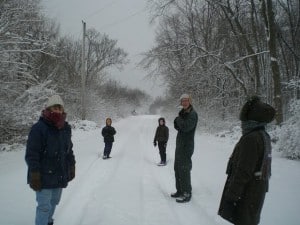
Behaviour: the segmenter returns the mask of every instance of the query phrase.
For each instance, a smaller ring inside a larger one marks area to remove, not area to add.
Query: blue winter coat
[[[29,184],[31,172],[40,172],[41,176],[42,185],[42,189],[62,188],[66,187],[71,178],[70,177],[70,173],[71,167],[75,166],[75,159],[72,148],[73,146],[71,139],[71,128],[67,121],[62,129],[57,128],[42,117],[41,117],[37,123],[33,125],[29,134],[27,143],[25,159],[28,166],[28,175],[27,180]]]

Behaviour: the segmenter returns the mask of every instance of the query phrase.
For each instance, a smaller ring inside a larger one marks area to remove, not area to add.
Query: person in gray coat
[[[254,96],[248,100],[242,108],[240,115],[240,119],[242,123],[242,135],[239,141],[236,145],[230,158],[226,169],[227,177],[222,196],[218,212],[219,215],[226,220],[236,225],[255,225],[259,224],[261,211],[264,203],[265,195],[268,190],[269,184],[269,179],[271,175],[271,143],[269,135],[265,130],[265,126],[273,120],[275,115],[275,109],[271,106],[261,101],[257,96]]]

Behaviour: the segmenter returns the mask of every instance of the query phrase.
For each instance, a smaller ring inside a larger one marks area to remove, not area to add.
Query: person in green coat
[[[176,202],[182,203],[190,201],[192,194],[191,177],[192,161],[192,157],[194,150],[194,140],[195,132],[198,120],[198,116],[196,112],[191,104],[191,97],[187,94],[183,94],[180,98],[180,104],[182,108],[177,116],[174,121],[174,128],[178,131],[176,139],[175,161],[174,164],[176,187],[177,191],[171,194],[171,197],[176,198]]]
[[[273,120],[275,115],[275,109],[271,106],[261,101],[257,96],[254,96],[246,102],[242,108],[240,115],[240,119],[242,123],[242,135],[239,141],[236,145],[230,158],[226,169],[227,177],[222,196],[218,212],[219,215],[226,220],[236,225],[255,225],[259,224],[261,211],[264,203],[265,195],[268,190],[269,184],[269,179],[271,175],[271,143],[269,135],[265,130],[265,126]]]

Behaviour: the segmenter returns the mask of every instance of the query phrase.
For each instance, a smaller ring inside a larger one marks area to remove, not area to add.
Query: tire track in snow
[[[169,224],[178,225],[184,225],[185,223],[180,221],[178,215],[173,209],[170,203],[170,198],[165,191],[168,189],[163,189],[161,183],[158,179],[157,175],[155,175],[154,170],[157,172],[164,171],[168,167],[157,167],[153,161],[153,160],[158,154],[158,149],[153,150],[152,143],[153,141],[152,136],[154,136],[155,129],[150,129],[151,125],[156,125],[158,117],[152,119],[148,119],[147,123],[144,122],[140,128],[139,139],[140,143],[146,142],[145,137],[149,137],[149,139],[143,150],[142,160],[145,168],[144,175],[143,177],[150,181],[151,185],[147,186],[146,181],[144,185],[148,191],[153,193],[148,193],[152,196],[154,193],[156,200],[162,194],[160,193],[164,193],[164,198],[159,200],[159,204],[155,199],[155,203],[148,202],[147,196],[143,197],[147,200],[141,203],[144,205],[143,209],[148,208],[154,210],[153,214],[157,213],[161,209],[158,207],[166,207],[170,209],[167,211],[171,213],[168,215],[164,215],[167,221],[166,220],[163,224],[166,222]],[[144,216],[144,220],[143,224],[149,225],[150,221],[147,221],[147,217]],[[150,224],[160,224],[154,221]],[[152,217],[148,219],[153,219]]]
[[[99,190],[103,189],[104,186],[112,180],[119,169],[119,165],[122,163],[110,163],[110,160],[103,160],[95,154],[95,158],[86,165],[85,166],[84,172],[80,171],[80,176],[76,176],[76,182],[73,186],[71,192],[58,207],[62,208],[58,214],[58,220],[59,222],[59,217],[63,217],[63,215],[73,215],[70,224],[80,225],[84,223],[86,213],[89,207],[89,203],[94,200],[95,193]],[[114,160],[119,162],[124,159],[124,152],[113,148],[113,151],[117,151],[115,155]],[[86,142],[86,146],[89,146],[89,143],[93,143],[95,137],[96,136],[92,135],[87,138],[80,141]],[[70,207],[78,204],[79,201],[81,210],[73,214],[74,208]],[[101,135],[101,129],[97,132]],[[89,149],[89,151],[94,152],[93,149]],[[128,132],[126,136],[129,136],[130,132]],[[77,157],[77,162],[81,159]],[[87,149],[79,149],[84,151]],[[63,198],[65,197],[63,193]]]
[[[209,215],[197,201],[197,200],[194,196],[190,202],[185,204],[176,203],[175,200],[170,197],[170,193],[165,192],[167,191],[171,182],[175,190],[175,180],[168,179],[167,183],[164,179],[161,179],[161,177],[171,177],[174,179],[174,175],[173,164],[168,163],[167,167],[155,167],[154,165],[148,169],[150,170],[152,178],[157,187],[163,195],[168,205],[169,209],[172,213],[175,219],[175,223],[179,225],[185,225],[188,223],[185,219],[185,215],[178,213],[177,208],[181,208],[184,207],[189,209],[189,212],[193,211],[195,216],[198,217],[197,221],[203,221],[201,224],[206,225],[215,225],[217,224],[214,218]],[[167,169],[167,174],[163,176],[156,176],[155,173],[158,170],[163,170],[164,173]],[[206,193],[210,191],[208,188],[203,189]],[[143,134],[147,133],[147,130],[143,130]],[[171,133],[173,128],[169,128]],[[174,136],[176,136],[175,132],[174,134],[169,134]],[[141,134],[139,138],[144,138]],[[176,147],[171,145],[170,147]],[[180,215],[183,215],[181,219]],[[144,160],[151,161],[146,159]]]
[[[165,224],[182,225],[189,225],[186,217],[195,218],[191,221],[204,221],[200,224],[207,225],[216,225],[217,223],[210,217],[196,200],[195,196],[190,203],[181,205],[172,200],[167,191],[175,187],[174,178],[174,173],[171,160],[169,164],[165,167],[157,167],[153,161],[155,157],[158,157],[158,150],[153,151],[152,143],[157,121],[156,117],[134,117],[129,119],[133,126],[128,127],[128,120],[116,124],[117,135],[116,142],[113,147],[112,156],[111,160],[104,160],[97,158],[91,160],[72,188],[72,192],[68,199],[64,201],[62,213],[59,215],[73,215],[70,224],[81,225],[98,225],[102,224],[119,225],[121,220],[121,224],[142,225],[154,225]],[[74,208],[79,202],[80,208],[74,214]],[[93,136],[90,136],[86,143],[92,142]],[[114,212],[114,218],[110,218],[111,212]]]
[[[93,206],[100,209],[104,212],[114,210],[120,220],[135,220],[132,212],[122,211],[122,202],[118,202],[116,195],[122,198],[122,190],[128,188],[123,186],[117,187],[119,191],[115,191],[116,186],[119,184],[118,181],[124,179],[124,170],[128,165],[128,157],[132,157],[135,153],[130,149],[128,149],[128,146],[132,146],[132,134],[138,133],[138,126],[127,127],[123,126],[119,125],[121,128],[116,127],[118,133],[122,133],[121,138],[116,137],[116,143],[113,148],[113,158],[109,160],[105,160],[103,164],[108,164],[111,166],[108,168],[104,165],[106,169],[110,171],[106,180],[100,180],[99,183],[93,192],[94,192],[92,196],[94,196],[85,208],[80,223],[77,225],[86,224],[102,224],[101,221],[105,224],[109,223],[104,220],[112,220],[110,224],[114,223],[114,218],[100,218],[99,216],[95,215],[90,216],[90,217],[99,218],[97,221],[90,221],[90,218],[88,218],[90,214],[94,214],[90,210],[95,210]],[[106,193],[99,193],[99,190],[107,190]],[[99,202],[103,202],[104,205],[99,205]],[[138,185],[140,189],[144,186]],[[113,193],[114,191],[117,192],[121,192],[121,193]],[[137,209],[141,209],[141,207],[136,207]],[[136,181],[140,182],[140,178]],[[142,189],[138,192],[142,193]],[[143,206],[140,203],[139,206]],[[125,195],[127,194],[125,191]]]

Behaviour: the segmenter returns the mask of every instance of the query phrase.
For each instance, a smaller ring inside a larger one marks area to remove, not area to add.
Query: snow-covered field
[[[225,179],[225,166],[236,141],[225,138],[220,138],[204,134],[196,133],[195,150],[193,157],[192,183],[193,189],[193,197],[190,203],[178,204],[168,195],[175,190],[173,166],[176,133],[171,123],[167,124],[170,129],[170,140],[167,147],[168,166],[162,167],[155,166],[159,159],[158,149],[153,147],[152,142],[157,123],[158,116],[137,116],[127,118],[113,124],[117,131],[116,140],[112,152],[112,160],[102,160],[99,156],[104,146],[101,135],[101,129],[85,131],[79,129],[73,131],[74,150],[77,162],[76,167],[76,177],[63,192],[62,200],[54,216],[56,225],[170,225],[224,225],[229,224],[217,215],[218,206]],[[0,177],[1,181],[0,190],[0,225],[34,225],[35,205],[35,194],[26,183],[27,168],[24,159],[24,150],[0,153]],[[260,225],[300,225],[300,161],[292,161],[281,158],[274,152],[273,163],[273,171],[270,186],[270,191],[267,195]],[[201,123],[197,126],[201,132]]]

